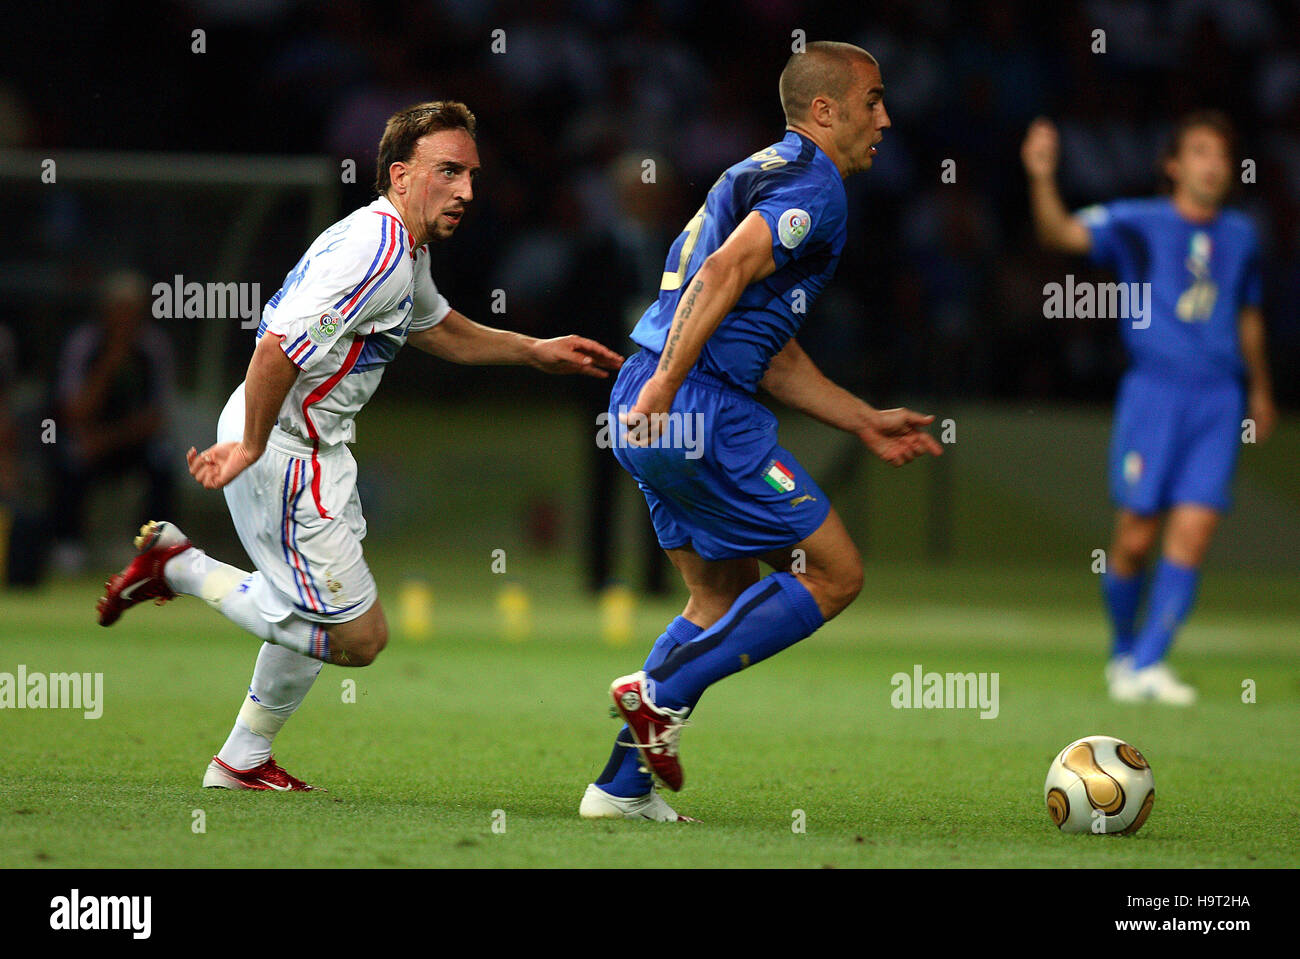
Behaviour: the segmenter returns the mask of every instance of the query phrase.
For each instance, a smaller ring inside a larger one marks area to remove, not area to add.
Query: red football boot
[[[689,709],[674,710],[655,706],[646,689],[644,672],[640,671],[614,680],[610,691],[617,711],[628,725],[636,745],[648,769],[671,790],[678,791],[682,787],[684,776],[678,757],[678,743]]]
[[[166,583],[163,573],[166,562],[192,546],[191,542],[179,529],[169,522],[150,521],[141,527],[140,534],[133,540],[139,554],[129,565],[105,584],[106,591],[96,604],[100,626],[109,626],[116,622],[125,610],[141,602],[154,599],[159,605],[175,598],[175,594]]]
[[[244,771],[236,770],[214,756],[205,773],[202,785],[206,788],[216,788],[283,791],[311,791],[317,788],[294,777],[281,768],[272,757],[257,767]]]

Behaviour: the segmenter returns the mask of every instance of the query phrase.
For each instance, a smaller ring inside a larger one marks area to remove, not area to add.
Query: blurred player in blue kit
[[[587,788],[579,809],[583,818],[682,819],[657,792],[651,775],[674,791],[684,782],[677,749],[683,724],[707,687],[806,638],[852,603],[864,581],[859,552],[821,489],[793,455],[777,443],[777,419],[752,396],[760,387],[787,405],[856,436],[878,457],[897,466],[942,448],[923,428],[934,418],[905,409],[878,410],[827,380],[794,340],[807,310],[832,277],[847,236],[845,177],[869,169],[888,125],[880,67],[868,52],[845,43],[817,42],[789,58],[778,85],[788,127],[782,140],[725,170],[669,250],[657,300],[643,314],[631,337],[642,349],[625,363],[610,397],[610,419],[628,427],[614,453],[644,493],[659,540],[691,593],[685,608],[654,645],[641,671],[616,679],[610,688],[615,707],[625,721],[605,770]],[[702,449],[674,440],[703,436]],[[760,579],[759,559],[776,571]]]
[[[1110,453],[1110,491],[1118,512],[1103,583],[1104,600],[1113,627],[1113,648],[1105,674],[1114,700],[1193,704],[1196,690],[1177,678],[1164,662],[1176,632],[1193,606],[1202,562],[1220,518],[1230,505],[1230,487],[1242,441],[1268,438],[1277,418],[1266,357],[1259,242],[1248,217],[1223,205],[1233,184],[1235,135],[1229,119],[1218,111],[1199,111],[1178,122],[1160,167],[1171,186],[1170,196],[1118,200],[1069,214],[1054,181],[1060,152],[1057,131],[1047,120],[1034,121],[1021,148],[1039,240],[1052,249],[1084,256],[1114,271],[1123,284],[1149,284],[1150,296],[1145,316],[1118,318],[1131,364],[1120,385]],[[1138,625],[1147,561],[1164,520],[1163,550],[1152,577],[1144,622]]]

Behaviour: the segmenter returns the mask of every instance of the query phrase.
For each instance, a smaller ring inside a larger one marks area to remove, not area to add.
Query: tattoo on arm
[[[670,332],[670,335],[662,356],[660,370],[667,371],[677,343],[682,333],[684,325],[691,315],[697,295],[702,290],[703,281],[697,278],[691,287]]]

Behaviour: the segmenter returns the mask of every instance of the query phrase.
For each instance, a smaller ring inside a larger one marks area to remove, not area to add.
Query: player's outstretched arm
[[[426,352],[452,362],[473,365],[529,365],[545,372],[559,374],[578,373],[603,379],[621,367],[623,357],[595,341],[579,336],[571,335],[542,340],[522,334],[481,325],[452,309],[440,323],[426,330],[410,333],[408,342]]]
[[[192,446],[187,453],[187,461],[192,476],[207,489],[221,489],[263,454],[270,433],[285,399],[297,378],[298,369],[281,350],[281,336],[268,333],[259,340],[248,368],[245,381],[245,431],[243,440],[218,443],[199,454]]]
[[[857,436],[876,456],[898,467],[924,454],[942,455],[942,446],[921,428],[933,422],[935,416],[921,414],[902,408],[878,410],[828,379],[792,338],[774,358],[760,385],[778,400],[826,424]]]
[[[1091,249],[1091,234],[1083,222],[1069,213],[1058,190],[1055,177],[1059,159],[1059,138],[1055,127],[1049,120],[1039,117],[1030,126],[1020,152],[1029,182],[1030,202],[1037,235],[1043,245],[1063,252],[1086,255]]]

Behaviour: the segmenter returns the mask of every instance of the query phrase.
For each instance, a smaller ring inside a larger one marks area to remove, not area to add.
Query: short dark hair
[[[876,59],[865,50],[852,44],[834,41],[815,41],[807,44],[804,51],[792,54],[782,72],[779,81],[779,94],[787,123],[803,119],[813,99],[819,95],[824,95],[838,102],[842,102],[853,78],[850,68],[854,62],[865,61],[878,66]]]
[[[411,106],[397,112],[389,118],[379,144],[375,187],[379,194],[384,195],[391,187],[390,168],[394,162],[409,162],[414,154],[417,142],[425,135],[448,129],[464,129],[472,139],[476,137],[476,118],[466,105],[457,101],[431,101]]]
[[[1237,135],[1235,126],[1226,113],[1217,109],[1200,109],[1185,114],[1177,121],[1163,149],[1158,162],[1158,170],[1162,186],[1169,191],[1173,185],[1164,169],[1168,161],[1176,158],[1181,151],[1186,134],[1194,129],[1207,128],[1218,134],[1224,141],[1230,157],[1235,159],[1237,147]]]

